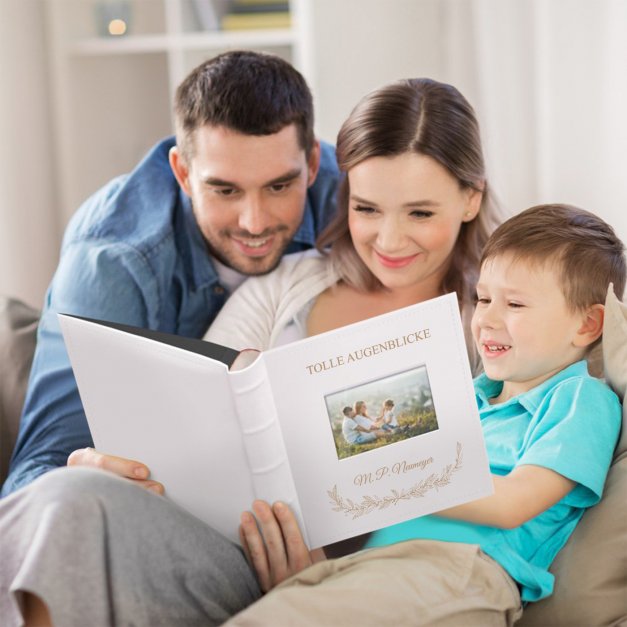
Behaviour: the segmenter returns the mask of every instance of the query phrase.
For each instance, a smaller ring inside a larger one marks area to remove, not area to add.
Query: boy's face
[[[584,349],[575,344],[578,331],[585,322],[585,313],[572,312],[567,306],[556,271],[550,267],[535,266],[523,261],[513,261],[510,255],[505,254],[488,260],[482,267],[477,288],[478,301],[472,320],[473,337],[481,356],[486,374],[491,379],[505,382],[504,391],[507,398],[527,391],[549,378],[560,370],[583,357]]]
[[[308,159],[299,143],[296,125],[292,124],[271,135],[263,136],[246,135],[223,127],[203,126],[194,132],[194,153],[188,164],[176,148],[171,149],[170,163],[180,185],[191,198],[195,217],[211,253],[226,265],[245,275],[265,274],[275,268],[302,221],[308,188],[315,180],[319,164],[319,144],[315,145]]]

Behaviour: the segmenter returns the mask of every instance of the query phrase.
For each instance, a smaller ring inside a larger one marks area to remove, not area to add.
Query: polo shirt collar
[[[586,360],[580,360],[563,369],[550,378],[528,391],[513,397],[504,403],[498,405],[499,408],[515,404],[521,405],[524,409],[530,413],[534,413],[537,409],[546,395],[548,391],[559,383],[571,377],[584,376],[588,375],[587,364]],[[489,379],[484,373],[475,378],[475,390],[480,410],[490,406],[489,399],[498,395],[501,391],[503,387],[503,382]]]

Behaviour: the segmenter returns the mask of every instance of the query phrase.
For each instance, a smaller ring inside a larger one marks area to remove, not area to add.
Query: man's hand
[[[271,507],[267,502],[256,500],[252,507],[255,516],[250,512],[243,512],[239,532],[241,542],[249,561],[255,569],[262,591],[267,592],[282,581],[306,568],[315,562],[326,558],[321,548],[310,552],[306,546],[294,515],[286,504],[278,502]]]
[[[67,466],[83,466],[101,469],[109,471],[117,475],[131,480],[138,485],[159,494],[164,494],[164,486],[160,483],[153,481],[149,479],[150,472],[147,466],[140,462],[98,452],[92,448],[86,448],[73,451],[68,458]]]

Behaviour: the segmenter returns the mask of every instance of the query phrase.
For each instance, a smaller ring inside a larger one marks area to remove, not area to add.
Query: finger
[[[288,567],[287,553],[281,528],[270,505],[264,501],[256,500],[253,504],[253,511],[257,520],[259,528],[266,546],[267,556],[271,575],[273,583],[276,584],[282,581],[288,577],[290,573]]]
[[[280,526],[286,548],[288,565],[291,573],[299,572],[313,563],[309,550],[305,543],[297,521],[291,509],[285,504],[281,502],[276,502],[273,506],[273,511]]]
[[[163,484],[151,480],[147,481],[141,480],[133,480],[133,484],[160,495],[165,495],[165,488]]]
[[[147,466],[137,461],[111,455],[101,453],[92,448],[77,449],[69,455],[67,463],[70,466],[87,466],[107,470],[120,476],[132,479],[146,480],[149,476],[150,472]]]
[[[244,512],[241,516],[241,522],[239,530],[240,539],[247,558],[256,572],[260,587],[263,592],[266,592],[272,588],[272,582],[270,568],[267,557],[266,547],[254,517],[251,512]]]

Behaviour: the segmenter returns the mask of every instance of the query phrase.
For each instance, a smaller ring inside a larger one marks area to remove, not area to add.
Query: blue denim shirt
[[[189,199],[179,187],[169,166],[168,152],[175,142],[172,136],[157,144],[132,173],[117,178],[98,191],[82,205],[69,224],[63,240],[60,262],[47,293],[18,438],[11,462],[10,473],[2,489],[3,496],[27,484],[44,472],[66,464],[69,453],[75,449],[93,445],[57,319],[58,312],[114,321],[190,337],[201,337],[228,297],[207,252],[205,242],[193,216]],[[312,247],[316,237],[335,211],[335,199],[339,176],[333,147],[322,143],[320,172],[308,191],[303,221],[287,252],[295,252]]]

